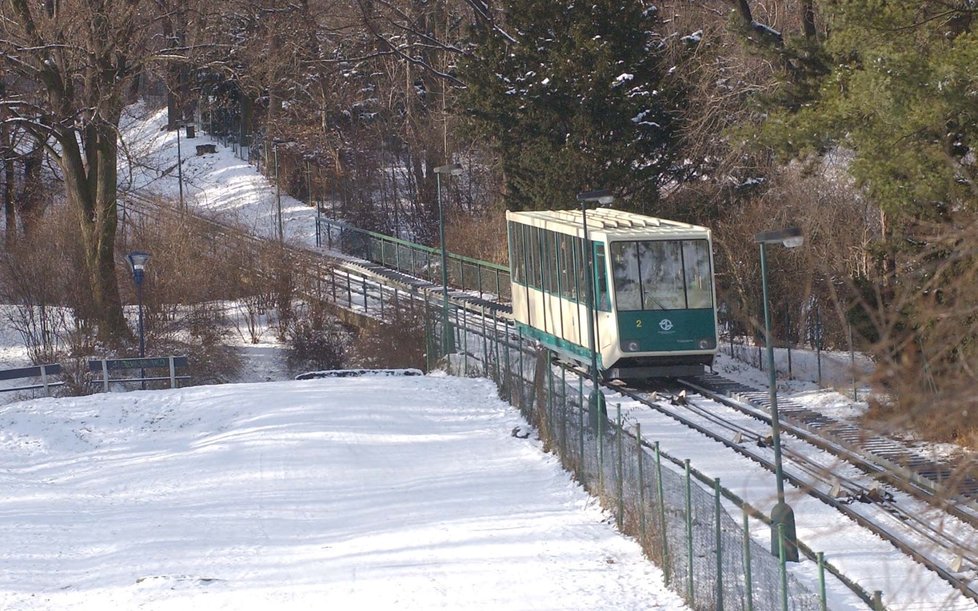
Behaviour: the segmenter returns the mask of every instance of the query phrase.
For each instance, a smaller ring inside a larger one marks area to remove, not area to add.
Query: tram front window
[[[611,245],[613,265],[613,277],[618,310],[642,310],[642,297],[639,279],[639,262],[636,242],[616,242]]]
[[[710,265],[710,256],[708,244],[705,240],[683,241],[683,257],[686,282],[687,307],[691,309],[700,309],[711,308],[713,304],[712,297],[712,287]]]
[[[615,242],[611,244],[613,279],[618,310],[667,310],[693,308],[708,308],[712,306],[712,284],[710,280],[709,246],[707,240],[658,240],[637,242]]]

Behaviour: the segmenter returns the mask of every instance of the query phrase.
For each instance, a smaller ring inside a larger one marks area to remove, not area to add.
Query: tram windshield
[[[649,241],[611,242],[612,268],[617,310],[662,310],[711,308],[713,304],[709,244],[707,240],[657,240]]]

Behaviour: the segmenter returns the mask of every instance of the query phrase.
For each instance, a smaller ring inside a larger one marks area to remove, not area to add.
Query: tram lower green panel
[[[694,310],[666,310],[618,311],[620,347],[627,354],[633,352],[666,352],[711,349],[716,347],[715,315],[713,309],[696,309]],[[706,342],[705,346],[700,344]]]
[[[539,329],[517,322],[516,325],[525,337],[534,339],[540,342],[552,350],[578,361],[585,363],[589,362],[591,353],[587,348],[545,332]],[[603,367],[601,356],[599,352],[596,356],[599,369]]]

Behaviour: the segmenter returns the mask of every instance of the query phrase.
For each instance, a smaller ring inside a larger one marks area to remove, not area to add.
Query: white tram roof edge
[[[672,238],[676,239],[685,237],[710,238],[710,228],[608,208],[596,208],[587,210],[588,232],[592,240],[602,237],[608,240],[622,240],[642,238]],[[583,232],[582,214],[580,209],[570,210],[506,211],[507,220],[560,232],[581,236]]]

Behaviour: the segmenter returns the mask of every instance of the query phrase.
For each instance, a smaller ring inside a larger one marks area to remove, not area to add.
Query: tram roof
[[[616,237],[662,236],[700,234],[709,233],[709,229],[705,227],[608,208],[596,208],[587,210],[587,222],[589,232],[599,232]],[[583,231],[582,211],[578,210],[550,210],[507,212],[507,219],[545,228],[572,233],[579,233]]]

